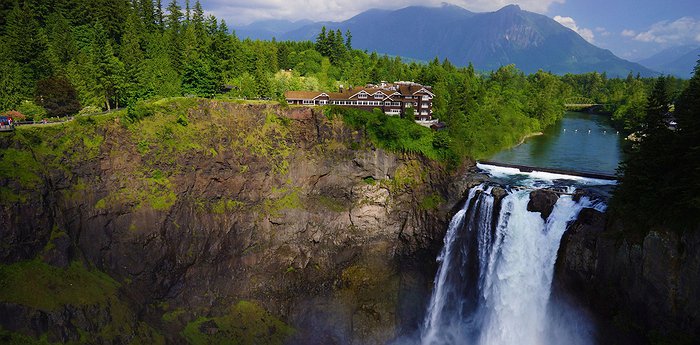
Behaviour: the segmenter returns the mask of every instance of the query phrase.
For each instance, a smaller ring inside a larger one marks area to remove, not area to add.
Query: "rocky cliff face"
[[[559,293],[564,293],[591,309],[598,316],[601,332],[601,343],[637,344],[644,343],[658,343],[691,344],[700,337],[700,300],[696,294],[700,289],[700,231],[688,231],[681,235],[661,230],[653,230],[640,238],[621,231],[621,226],[607,220],[605,214],[591,209],[585,209],[563,237],[556,268],[556,288]]]
[[[419,325],[436,267],[435,260],[452,209],[466,190],[465,171],[449,171],[439,164],[409,155],[397,155],[375,148],[361,133],[345,126],[340,118],[330,119],[310,108],[283,109],[270,105],[257,106],[208,101],[181,100],[154,104],[142,111],[152,114],[134,125],[117,116],[76,121],[61,129],[22,129],[0,141],[3,150],[0,187],[3,197],[0,209],[0,283],[5,291],[0,294],[0,339],[29,340],[44,336],[49,340],[117,344],[134,341],[180,343],[212,343],[228,337],[263,339],[268,343],[369,344],[385,342]],[[33,293],[49,295],[73,290],[55,303],[38,303]],[[94,290],[94,298],[81,299],[79,290]],[[35,287],[21,283],[40,275]]]

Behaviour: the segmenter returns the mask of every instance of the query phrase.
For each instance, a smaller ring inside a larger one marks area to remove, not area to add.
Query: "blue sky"
[[[593,43],[601,47],[609,49],[619,56],[627,59],[636,60],[647,57],[652,54],[666,48],[686,44],[700,45],[700,0],[568,0],[562,3],[552,3],[544,14],[551,17],[560,16],[573,18],[579,28],[587,29],[593,32]]]
[[[700,46],[700,0],[522,0],[515,2],[511,0],[454,0],[450,2],[475,12],[493,11],[512,3],[517,3],[525,10],[544,14],[572,29],[597,46],[608,49],[619,56],[636,62],[668,47],[691,44]],[[306,19],[317,21],[326,20],[338,21],[347,19],[363,11],[373,8],[395,9],[414,5],[437,6],[444,0],[397,0],[391,1],[355,0],[200,0],[205,10],[219,18],[225,19],[230,26],[238,26],[265,19],[286,19],[291,21]]]

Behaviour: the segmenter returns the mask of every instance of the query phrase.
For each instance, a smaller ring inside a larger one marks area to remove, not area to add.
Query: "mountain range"
[[[266,20],[254,22],[248,25],[236,27],[234,27],[236,34],[240,37],[245,38],[249,38],[253,40],[269,40],[274,37],[278,37],[286,33],[300,28],[304,26],[314,24],[314,22],[307,20],[294,21],[284,20],[276,20]]]
[[[694,45],[684,45],[666,49],[646,59],[645,59],[638,62],[643,65],[665,74],[671,74],[683,78],[690,78],[694,68],[700,58],[700,46]]]
[[[533,73],[540,69],[558,74],[591,72],[592,71],[605,72],[610,76],[627,76],[630,72],[652,77],[658,73],[639,64],[619,58],[609,51],[595,46],[588,42],[575,32],[546,16],[522,10],[518,5],[509,5],[495,12],[475,13],[455,5],[444,4],[438,7],[412,6],[397,10],[368,10],[342,22],[320,22],[310,23],[288,30],[275,27],[278,33],[274,35],[278,40],[314,40],[323,25],[332,30],[340,29],[343,33],[350,29],[354,48],[427,61],[436,57],[448,59],[456,65],[465,66],[471,62],[476,69],[484,71],[493,70],[508,64],[513,64],[527,73]],[[251,30],[249,26],[245,29],[250,38],[271,38],[268,33],[274,30],[268,26],[267,32]],[[236,31],[243,38],[243,31]]]

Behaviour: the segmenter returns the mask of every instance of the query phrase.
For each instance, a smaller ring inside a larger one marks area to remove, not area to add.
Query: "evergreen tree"
[[[154,8],[153,0],[139,0],[138,7],[140,9],[141,19],[144,27],[148,29],[149,31],[153,29],[156,25],[156,11]]]
[[[77,46],[69,22],[60,12],[50,15],[47,21],[47,33],[49,45],[47,53],[52,66],[53,71],[59,74],[64,72],[66,67],[78,52]]]
[[[122,43],[119,56],[124,66],[125,75],[124,84],[124,97],[127,103],[132,103],[144,96],[144,92],[142,91],[143,67],[145,57],[142,47],[144,25],[143,25],[134,11],[127,20],[122,39]]]
[[[154,11],[155,23],[158,29],[162,32],[164,29],[164,14],[162,4],[162,0],[156,0],[156,5]]]
[[[5,28],[6,34],[4,38],[6,50],[9,53],[12,60],[21,70],[20,78],[17,82],[17,88],[24,97],[31,98],[33,94],[35,81],[51,75],[51,70],[49,60],[47,57],[48,42],[44,32],[35,18],[34,13],[25,1],[22,5],[16,4],[10,12],[7,19]]]
[[[185,67],[182,80],[182,84],[183,92],[186,94],[196,95],[206,97],[212,97],[218,89],[216,77],[206,60],[202,59],[198,59],[188,63]]]
[[[620,167],[620,183],[615,193],[612,205],[614,210],[620,214],[625,221],[628,228],[637,229],[641,231],[648,230],[650,226],[662,225],[676,218],[679,191],[678,176],[679,169],[674,167],[678,152],[676,136],[666,126],[663,120],[668,108],[665,82],[665,78],[659,77],[655,83],[654,88],[648,99],[646,110],[646,115],[642,124],[642,133],[639,140]]]
[[[9,110],[17,106],[23,98],[26,98],[26,90],[23,90],[21,83],[23,76],[21,66],[4,54],[0,54],[0,111]],[[4,49],[4,43],[2,39],[0,39],[0,51],[9,51]]]
[[[184,48],[182,36],[183,36],[183,32],[181,24],[181,20],[183,16],[181,9],[176,0],[172,0],[167,8],[168,14],[165,19],[166,34],[168,38],[169,47],[168,48],[173,67],[179,72],[181,70],[183,63],[183,48]]]
[[[346,38],[345,45],[347,50],[350,51],[352,50],[352,36],[350,31],[349,28],[346,32]]]
[[[91,50],[92,56],[92,61],[97,82],[96,93],[101,98],[103,103],[108,110],[114,105],[119,108],[122,92],[126,89],[125,78],[125,72],[123,63],[115,56],[112,44],[107,36],[107,34],[99,23],[94,27],[94,37]]]
[[[330,58],[332,63],[336,64],[340,64],[341,62],[345,60],[345,56],[346,50],[345,43],[340,29],[337,29],[334,37],[330,37],[329,39],[331,47]]]
[[[143,76],[141,84],[141,93],[146,97],[160,96],[165,97],[181,95],[181,80],[171,61],[165,33],[157,33],[153,34],[152,38],[148,40],[143,68]]]
[[[194,9],[192,17],[192,22],[194,26],[194,30],[196,39],[200,49],[206,48],[207,33],[205,28],[204,17],[204,13],[203,9],[199,0],[197,0],[195,3]]]
[[[695,224],[700,220],[700,184],[697,183],[700,181],[700,60],[694,69],[694,73],[687,87],[681,94],[676,104],[676,115],[678,120],[679,150],[682,150],[681,160],[674,165],[678,170],[682,170],[677,183],[682,187],[680,194],[682,203],[679,206],[685,211],[684,217],[691,216],[688,223]]]
[[[328,56],[329,54],[328,43],[327,34],[326,32],[327,30],[325,26],[323,26],[316,40],[315,49],[323,56]]]

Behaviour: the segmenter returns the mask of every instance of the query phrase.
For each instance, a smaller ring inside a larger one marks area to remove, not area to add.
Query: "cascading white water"
[[[529,190],[514,191],[503,197],[499,210],[494,210],[494,196],[490,194],[492,188],[481,185],[471,190],[463,208],[453,217],[444,240],[445,245],[439,257],[440,265],[421,336],[421,344],[426,345],[457,345],[558,344],[562,342],[581,344],[590,344],[590,333],[578,331],[580,325],[568,325],[548,315],[551,305],[550,296],[554,267],[559,244],[568,223],[575,219],[583,207],[597,207],[586,196],[575,202],[571,195],[561,195],[547,220],[543,220],[539,212],[526,211],[531,194]]]

